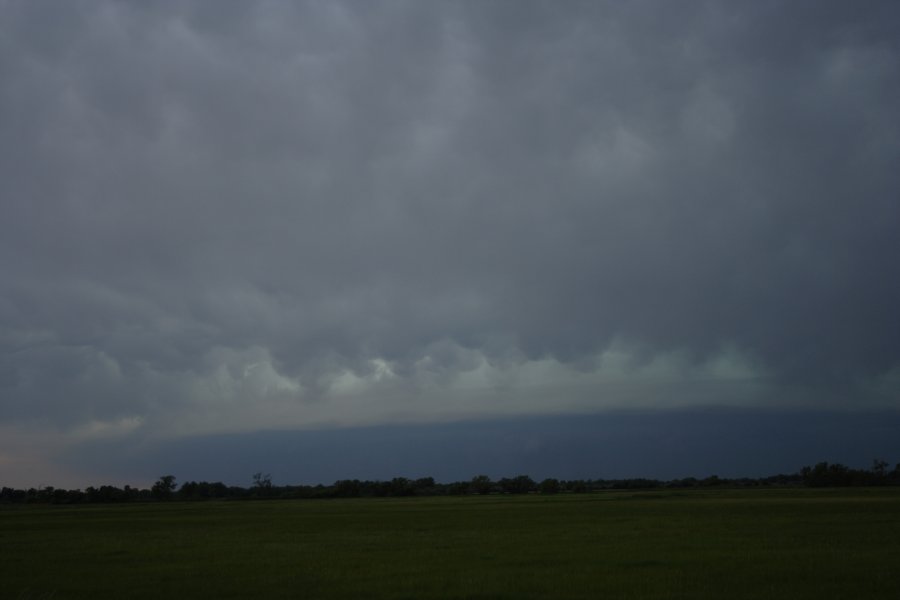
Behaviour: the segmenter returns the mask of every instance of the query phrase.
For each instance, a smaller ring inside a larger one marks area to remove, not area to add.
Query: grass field
[[[471,598],[900,598],[900,489],[844,489],[654,492],[548,496],[512,496],[148,504],[69,507],[31,506],[0,508],[0,598]]]

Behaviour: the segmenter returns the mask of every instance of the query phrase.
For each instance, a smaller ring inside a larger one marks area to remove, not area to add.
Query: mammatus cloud
[[[503,3],[358,3],[152,4],[91,2],[61,6],[10,1],[0,8],[0,358],[0,420],[5,427],[70,436],[160,436],[271,428],[446,420],[487,416],[693,405],[896,407],[900,361],[898,249],[900,140],[897,9],[892,3],[756,3],[752,6]]]

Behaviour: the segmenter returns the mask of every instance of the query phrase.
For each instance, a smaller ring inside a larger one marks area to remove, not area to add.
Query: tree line
[[[691,477],[669,480],[638,478],[616,479],[583,479],[563,480],[552,478],[536,481],[526,474],[494,480],[486,475],[476,475],[471,480],[446,483],[436,482],[433,477],[413,479],[398,477],[387,480],[367,480],[351,479],[339,480],[330,485],[274,485],[269,474],[255,473],[248,487],[228,486],[221,482],[187,481],[179,485],[174,475],[163,475],[147,490],[126,485],[122,488],[109,485],[70,490],[48,486],[39,488],[17,489],[3,486],[0,490],[0,504],[83,504],[175,501],[358,498],[508,494],[577,494],[610,490],[671,489],[727,487],[732,488],[765,487],[831,487],[900,485],[900,462],[888,471],[888,462],[875,460],[871,469],[854,469],[838,463],[821,462],[813,466],[805,466],[796,474],[782,474],[759,478],[721,478],[715,475],[701,479]]]

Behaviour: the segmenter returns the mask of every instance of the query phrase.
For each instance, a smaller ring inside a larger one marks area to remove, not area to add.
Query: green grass
[[[618,493],[554,496],[222,502],[70,507],[9,507],[0,509],[0,599],[55,598],[552,598],[900,598],[900,489],[854,490],[779,490]]]

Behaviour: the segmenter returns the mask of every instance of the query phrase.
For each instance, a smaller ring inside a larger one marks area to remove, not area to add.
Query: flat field
[[[146,504],[67,507],[45,506],[0,507],[0,599],[75,598],[511,598],[794,598],[900,598],[900,489],[763,490],[703,490],[547,496],[509,496]]]

